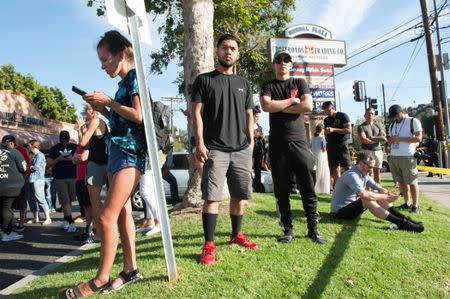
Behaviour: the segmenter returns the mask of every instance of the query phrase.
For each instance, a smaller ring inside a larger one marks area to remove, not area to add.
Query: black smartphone
[[[75,86],[72,86],[72,91],[80,95],[80,96],[84,96],[87,92],[84,91]]]

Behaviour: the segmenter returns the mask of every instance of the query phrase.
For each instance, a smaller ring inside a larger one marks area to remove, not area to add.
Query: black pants
[[[254,166],[253,164],[254,174],[255,174],[253,184],[255,192],[264,192],[264,187],[262,183],[261,182],[261,167],[263,159],[263,157],[262,153],[260,154],[258,154],[254,155]]]
[[[276,142],[270,142],[269,153],[272,169],[272,175],[274,186],[274,191],[278,207],[281,225],[285,228],[292,228],[289,181],[291,172],[295,174],[298,188],[300,192],[308,225],[308,229],[315,229],[318,220],[317,203],[317,198],[314,189],[314,159],[307,143],[302,141],[282,142],[278,141]]]
[[[181,200],[179,197],[178,190],[178,186],[177,181],[174,175],[169,171],[168,171],[162,175],[162,177],[165,181],[169,183],[170,187],[171,199],[172,204],[174,205],[182,201]]]
[[[14,201],[18,197],[0,197],[1,213],[1,227],[4,233],[9,234],[11,233],[12,229],[12,223],[13,215],[12,206]]]

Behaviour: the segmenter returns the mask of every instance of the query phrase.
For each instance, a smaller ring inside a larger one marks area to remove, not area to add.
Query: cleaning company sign
[[[274,53],[278,50],[287,50],[291,55],[294,63],[311,64],[321,64],[332,65],[339,67],[346,65],[346,48],[345,41],[336,40],[314,39],[292,38],[269,38],[270,57],[272,62]]]

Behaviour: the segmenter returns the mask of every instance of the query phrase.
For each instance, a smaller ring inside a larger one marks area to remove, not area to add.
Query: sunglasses
[[[290,63],[291,62],[291,58],[286,56],[287,57],[280,58],[282,57],[276,57],[274,60],[274,61],[276,64],[280,64],[282,62],[286,63]]]
[[[365,165],[369,167],[369,169],[373,169],[374,167],[375,166],[371,166],[367,161],[362,161]]]

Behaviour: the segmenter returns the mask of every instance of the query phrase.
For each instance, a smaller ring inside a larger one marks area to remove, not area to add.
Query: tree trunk
[[[182,0],[183,11],[184,31],[184,57],[183,61],[185,86],[185,97],[187,101],[188,112],[192,113],[191,101],[190,100],[193,82],[200,73],[210,71],[214,69],[214,39],[213,28],[214,4],[212,0]],[[200,185],[201,177],[195,166],[195,160],[190,158],[190,176],[188,188],[183,198],[183,207],[199,207],[202,203]]]

